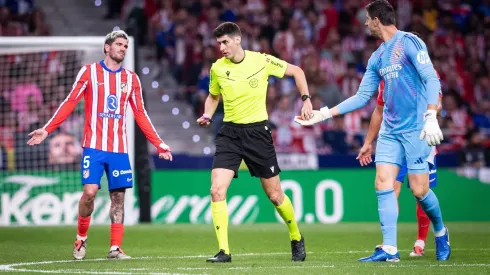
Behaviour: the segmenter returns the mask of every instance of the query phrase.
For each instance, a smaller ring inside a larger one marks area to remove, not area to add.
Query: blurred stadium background
[[[103,59],[101,37],[114,29],[123,29],[134,38],[130,45],[135,55],[128,55],[125,65],[140,75],[148,113],[159,134],[173,150],[174,162],[159,160],[155,150],[136,125],[131,134],[133,169],[136,185],[126,202],[126,224],[149,222],[157,224],[182,223],[211,223],[208,191],[214,146],[213,140],[223,118],[223,108],[218,106],[211,129],[200,129],[194,121],[201,115],[208,90],[210,66],[220,55],[211,31],[222,21],[234,21],[242,28],[243,48],[272,54],[305,70],[314,107],[333,106],[356,93],[368,59],[381,41],[367,35],[365,26],[365,0],[111,0],[0,0],[0,226],[76,225],[77,203],[81,193],[80,177],[81,140],[84,110],[82,102],[68,120],[40,146],[32,148],[26,145],[29,132],[44,125],[68,93],[80,66]],[[390,0],[396,8],[398,29],[418,32],[427,45],[435,68],[440,73],[443,95],[443,112],[439,119],[446,139],[438,148],[439,186],[436,191],[442,206],[445,220],[451,222],[486,222],[490,221],[490,108],[490,0]],[[363,142],[376,101],[374,96],[363,109],[311,128],[302,128],[292,122],[293,116],[300,113],[301,100],[292,78],[277,79],[271,76],[267,98],[267,108],[280,163],[283,187],[293,200],[298,221],[305,223],[378,222],[377,203],[373,191],[374,167],[361,168],[355,158]],[[278,223],[279,219],[260,189],[257,179],[251,178],[244,164],[239,179],[234,181],[228,195],[230,223]],[[407,189],[400,198],[400,222],[415,222],[415,203]],[[108,224],[108,197],[102,193],[98,197],[92,223]],[[210,227],[209,238],[212,242],[214,237]],[[488,239],[482,245],[490,245]]]

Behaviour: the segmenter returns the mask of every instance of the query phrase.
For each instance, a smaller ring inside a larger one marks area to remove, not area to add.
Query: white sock
[[[110,251],[113,251],[118,249],[120,247],[118,246],[111,246],[110,249]]]
[[[422,247],[420,248],[425,248],[425,242],[422,240],[416,240],[415,245],[414,243],[414,247],[417,246]]]
[[[79,240],[86,241],[87,240],[87,236],[84,237],[80,236],[77,234],[76,239]]]
[[[383,245],[383,250],[389,254],[394,255],[397,253],[397,247],[393,246],[385,245]]]
[[[435,236],[438,237],[444,236],[446,233],[446,228],[444,227],[441,231],[437,232],[434,232]]]

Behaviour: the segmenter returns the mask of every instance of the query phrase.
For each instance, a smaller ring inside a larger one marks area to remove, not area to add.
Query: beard
[[[124,59],[124,55],[121,57],[116,54],[112,53],[109,54],[109,55],[111,59],[112,59],[118,63],[121,63]]]

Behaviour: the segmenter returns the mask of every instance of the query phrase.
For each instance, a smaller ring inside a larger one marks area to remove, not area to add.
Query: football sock
[[[290,240],[294,240],[298,241],[301,239],[301,235],[298,226],[296,222],[294,210],[293,206],[288,196],[284,194],[284,199],[282,204],[278,206],[275,206],[275,208],[286,224],[288,228],[289,232]]]
[[[416,206],[416,211],[418,227],[418,233],[417,240],[422,240],[425,244],[427,237],[430,224],[430,220],[423,209],[421,207],[419,203],[417,203]]]
[[[124,231],[124,225],[120,223],[113,223],[115,224],[111,224],[110,233],[110,243],[111,247],[116,247],[114,246],[121,247],[123,239]]]
[[[424,197],[422,197],[419,201],[420,206],[425,212],[431,221],[433,225],[433,229],[436,236],[443,236],[445,233],[445,229],[442,218],[442,215],[438,200],[434,192],[430,188],[428,192]]]
[[[378,209],[383,237],[383,248],[386,252],[385,248],[395,248],[393,249],[388,249],[391,251],[386,251],[392,254],[396,253],[397,239],[397,224],[398,212],[397,199],[393,188],[387,190],[382,190],[376,191],[377,196],[378,200]]]
[[[88,230],[90,225],[91,217],[92,216],[84,217],[78,216],[78,230],[77,234],[78,234],[77,238],[80,239],[86,239]]]
[[[216,202],[211,202],[212,213],[212,217],[215,230],[218,242],[219,247],[220,251],[222,248],[225,252],[225,254],[230,254],[229,246],[228,241],[228,213],[226,200]]]

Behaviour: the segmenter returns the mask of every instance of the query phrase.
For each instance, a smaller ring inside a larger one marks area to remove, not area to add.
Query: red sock
[[[427,238],[428,233],[430,224],[430,220],[423,209],[422,208],[418,202],[416,208],[418,227],[418,233],[417,240],[422,240],[425,242]]]
[[[111,229],[110,242],[111,246],[116,246],[121,247],[124,233],[124,225],[120,223],[114,223],[116,224],[111,224]]]
[[[81,237],[86,237],[90,225],[91,217],[92,216],[84,217],[78,216],[78,235]]]

